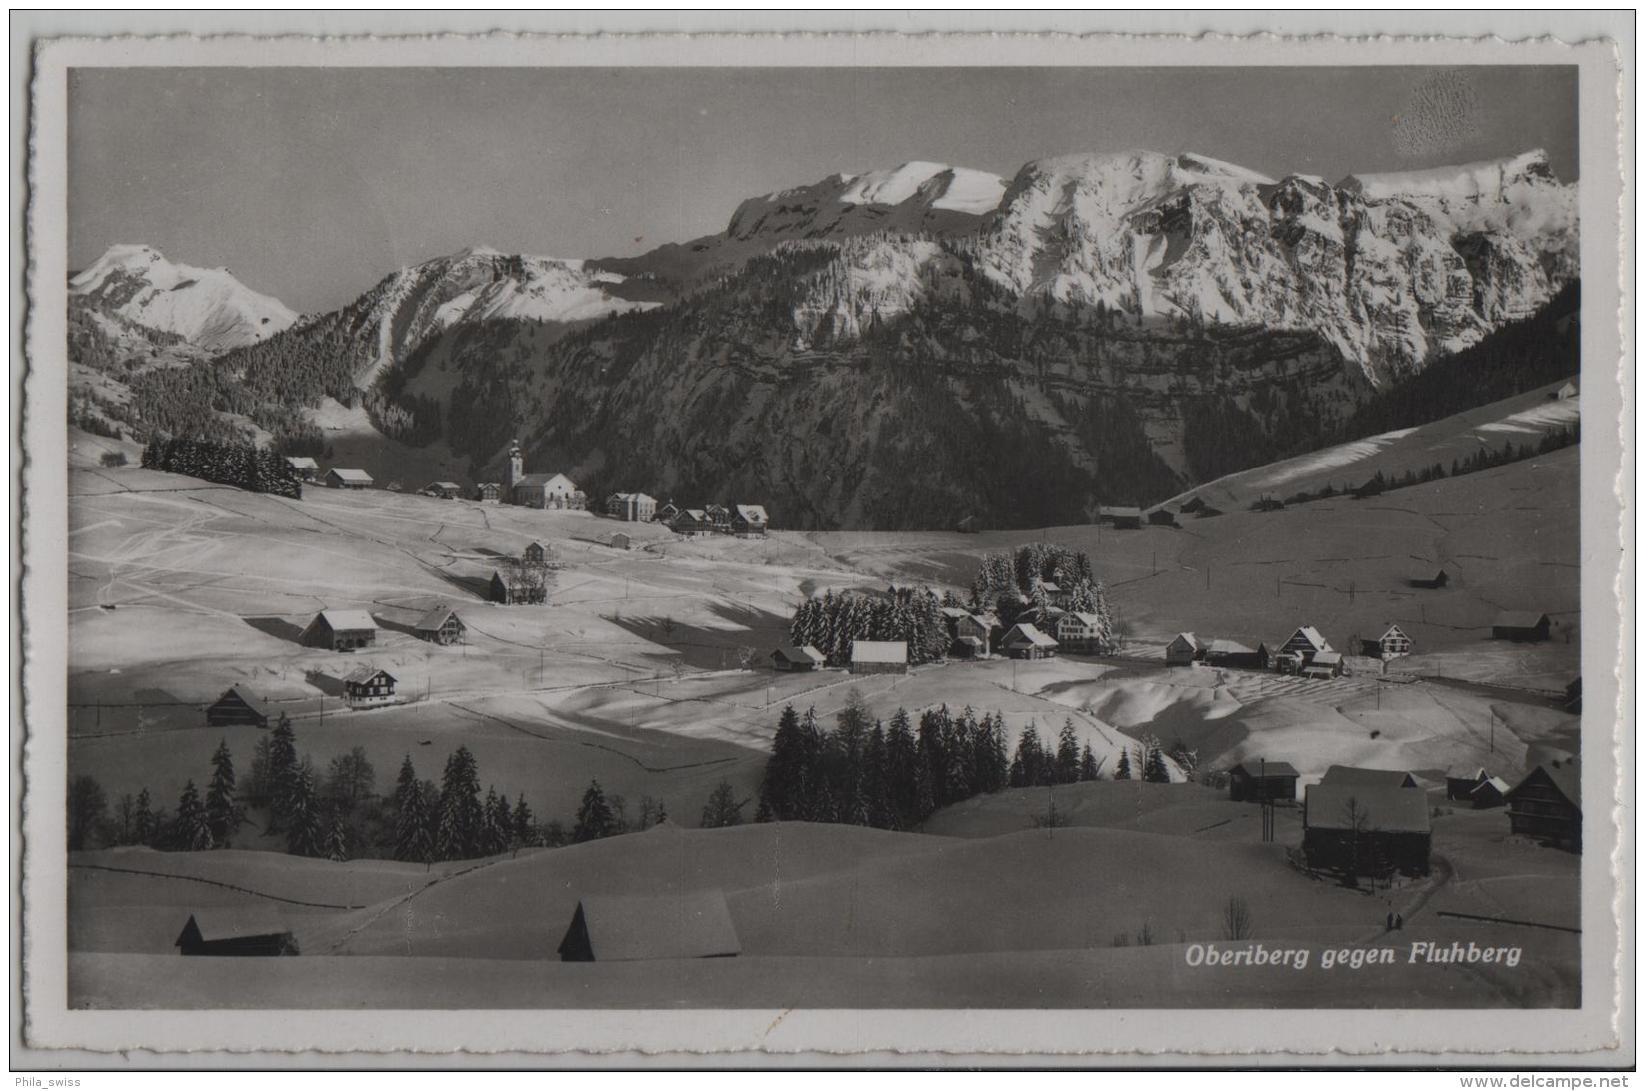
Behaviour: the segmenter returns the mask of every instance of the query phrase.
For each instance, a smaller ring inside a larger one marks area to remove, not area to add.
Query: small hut
[[[742,950],[723,893],[714,890],[667,896],[583,896],[557,951],[562,961],[577,962],[736,957]]]
[[[1144,519],[1143,513],[1140,507],[1130,506],[1110,506],[1101,508],[1101,519],[1108,522],[1117,529],[1138,529],[1142,527]]]
[[[1451,800],[1470,800],[1474,791],[1484,782],[1490,779],[1490,773],[1482,766],[1454,766],[1446,770],[1446,799]]]
[[[1263,801],[1294,802],[1300,773],[1291,765],[1283,761],[1268,761],[1259,759],[1245,761],[1229,769],[1230,799],[1234,801]]]
[[[1412,588],[1426,589],[1442,589],[1449,583],[1449,577],[1445,569],[1439,569],[1432,574],[1414,578],[1407,581]]]
[[[264,702],[243,684],[237,683],[232,685],[212,704],[206,708],[206,718],[208,726],[248,725],[264,728],[268,727],[268,718],[263,710]]]
[[[1265,644],[1259,642],[1255,649],[1238,642],[1224,639],[1215,639],[1205,646],[1202,657],[1208,666],[1262,670],[1269,669],[1270,656]]]
[[[1548,614],[1531,611],[1508,611],[1498,615],[1492,623],[1492,638],[1517,642],[1542,642],[1549,640],[1551,623]]]
[[[332,468],[326,475],[324,482],[327,488],[356,489],[366,489],[371,487],[373,483],[373,477],[363,470],[350,468]]]
[[[428,610],[414,625],[414,633],[419,638],[440,645],[449,645],[459,642],[466,632],[466,627],[452,608],[448,605],[441,604]]]
[[[1489,777],[1477,785],[1470,797],[1475,809],[1484,809],[1504,806],[1511,789],[1510,785],[1500,777]]]
[[[1184,632],[1177,634],[1164,650],[1167,664],[1171,666],[1190,666],[1204,657],[1205,651],[1204,647],[1194,633]]]
[[[627,533],[621,532],[615,532],[609,536],[608,543],[611,548],[626,551],[631,549],[631,538]]]
[[[174,944],[183,956],[281,956],[298,954],[298,946],[290,929],[273,909],[260,906],[250,906],[243,908],[224,907],[199,910],[191,914]]]
[[[812,646],[790,646],[780,647],[773,651],[770,656],[774,669],[779,671],[798,672],[812,671],[824,665],[826,661],[822,653]]]

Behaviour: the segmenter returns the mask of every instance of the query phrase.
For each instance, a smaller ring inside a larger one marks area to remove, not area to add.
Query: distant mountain
[[[326,396],[365,407],[381,432],[410,444],[446,441],[479,480],[495,476],[507,441],[524,439],[533,468],[569,470],[591,493],[629,487],[686,500],[752,498],[772,504],[786,526],[942,526],[970,513],[989,525],[1077,522],[1102,502],[1148,502],[1204,480],[1323,444],[1376,395],[1539,311],[1577,275],[1576,186],[1558,183],[1540,152],[1442,170],[1348,177],[1336,184],[1301,174],[1278,179],[1203,155],[1138,152],[1063,156],[1026,163],[1011,179],[929,162],[846,176],[741,201],[723,232],[628,259],[562,260],[471,249],[393,273],[348,306],[188,368],[154,368],[135,381],[132,417],[171,431],[246,418],[283,442],[317,442],[304,408]]]
[[[132,326],[172,336],[210,352],[220,352],[269,339],[293,325],[299,316],[280,301],[249,289],[225,269],[203,269],[170,261],[150,246],[117,244],[69,281],[70,301],[102,316],[114,327]]]

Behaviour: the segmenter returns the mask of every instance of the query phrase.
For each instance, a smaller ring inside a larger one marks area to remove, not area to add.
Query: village
[[[1581,846],[1576,673],[1554,674],[1570,657],[1567,591],[1542,604],[1505,595],[1461,538],[1434,555],[1360,564],[1355,581],[1327,591],[1313,569],[1294,567],[1268,586],[1220,577],[1272,527],[1278,543],[1352,501],[1180,521],[1207,505],[1193,495],[1153,511],[1104,508],[1094,522],[1033,535],[976,526],[903,537],[775,531],[762,504],[679,506],[627,491],[593,505],[566,474],[527,474],[515,444],[500,486],[377,489],[364,472],[290,462],[293,477],[319,487],[295,502],[194,482],[206,506],[175,500],[178,476],[133,468],[83,499],[78,549],[104,574],[80,585],[70,767],[117,797],[140,788],[174,799],[182,772],[158,743],[198,736],[244,757],[272,733],[291,729],[319,767],[360,751],[380,770],[465,749],[503,800],[530,797],[536,832],[517,834],[456,889],[486,904],[478,878],[494,870],[558,891],[524,948],[506,910],[461,952],[485,957],[639,962],[733,954],[764,964],[795,941],[734,890],[766,881],[727,859],[709,885],[613,880],[654,866],[611,862],[661,850],[660,831],[709,840],[667,850],[718,853],[733,825],[763,839],[755,811],[780,714],[921,721],[944,709],[982,716],[1020,762],[1038,725],[1048,753],[1071,744],[1090,759],[1073,770],[1048,758],[1031,777],[975,794],[956,787],[917,828],[943,875],[964,843],[1010,853],[1019,838],[1054,835],[1040,881],[1061,885],[1072,861],[1134,851],[1129,839],[1167,836],[1170,875],[1214,874],[1220,914],[1248,904],[1265,933],[1378,926],[1440,941],[1466,919],[1535,931],[1558,966],[1576,889],[1539,908],[1537,890],[1574,875]],[[80,933],[87,952],[368,954],[387,949],[378,930],[244,896],[206,905],[185,885],[162,892],[139,933],[92,908]],[[122,869],[174,876],[230,867],[250,891],[294,890],[274,861],[301,859],[253,826],[212,853],[95,848],[73,882],[91,906],[123,889]],[[820,646],[794,638],[805,606],[831,595],[903,610],[926,593],[941,639],[846,638]],[[1076,901],[1144,948],[1178,933],[1205,940],[1211,907],[1161,891],[1127,906],[1090,891]],[[1089,553],[1094,582],[1042,572],[983,602],[966,589],[988,554],[1048,538],[1069,555]],[[552,847],[541,823],[596,785],[627,814],[625,835]],[[189,661],[152,662],[125,633],[186,600],[199,645]],[[435,910],[446,884],[417,893],[463,857],[435,857],[393,881]],[[1506,851],[1514,869],[1486,889],[1455,881],[1459,861],[1495,860]],[[353,843],[314,854],[339,875],[387,850]],[[941,879],[928,912],[945,919],[970,897]],[[419,925],[412,952],[458,951]],[[813,950],[870,951],[844,936]],[[953,950],[993,951],[996,941],[975,936]],[[1122,938],[1105,934],[1074,945],[1110,949]],[[216,571],[235,576],[196,586],[189,576]],[[669,925],[688,909],[700,928]],[[261,543],[251,567],[239,543]],[[1070,944],[1056,929],[1034,942]],[[1432,622],[1457,619],[1466,637]]]

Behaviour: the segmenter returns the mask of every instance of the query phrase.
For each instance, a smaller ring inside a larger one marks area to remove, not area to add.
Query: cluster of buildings
[[[683,508],[670,501],[660,503],[654,498],[642,492],[617,492],[608,497],[605,503],[605,513],[610,517],[629,522],[657,522],[685,537],[695,537],[720,534],[744,538],[763,538],[769,528],[769,516],[764,506],[757,504],[710,504],[702,508]]]

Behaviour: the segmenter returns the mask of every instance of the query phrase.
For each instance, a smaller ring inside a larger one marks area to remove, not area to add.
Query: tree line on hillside
[[[215,442],[207,440],[159,437],[150,441],[144,448],[141,465],[146,468],[181,474],[254,491],[301,499],[301,485],[283,457],[274,452],[248,444]]]
[[[883,597],[846,592],[836,596],[830,589],[821,597],[810,597],[798,605],[790,625],[790,639],[794,645],[815,647],[832,666],[849,666],[853,641],[898,641],[907,643],[909,663],[916,665],[944,658],[951,643],[942,609],[942,602],[929,588],[899,588],[892,586]]]
[[[1068,611],[1095,615],[1098,620],[1096,641],[1098,653],[1107,654],[1118,649],[1118,628],[1103,581],[1096,579],[1088,554],[1054,543],[1034,542],[1008,552],[990,552],[983,556],[971,585],[969,605],[973,611],[991,612],[1008,628],[1031,608],[1042,622],[1053,603],[1046,584],[1056,584],[1064,607]]]

